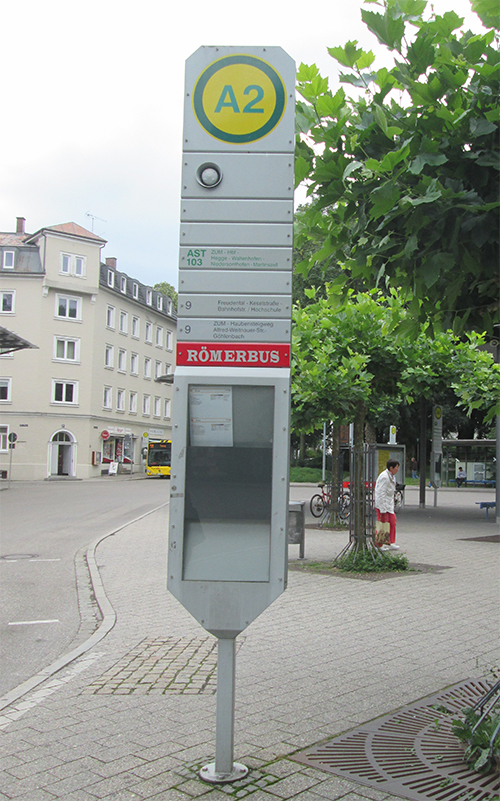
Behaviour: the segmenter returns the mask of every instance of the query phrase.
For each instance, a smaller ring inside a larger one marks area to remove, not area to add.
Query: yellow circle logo
[[[222,58],[208,66],[197,80],[193,95],[193,109],[200,125],[212,136],[224,142],[244,144],[263,138],[277,126],[283,115],[286,105],[286,92],[282,79],[272,66],[260,59],[249,55],[235,55]]]

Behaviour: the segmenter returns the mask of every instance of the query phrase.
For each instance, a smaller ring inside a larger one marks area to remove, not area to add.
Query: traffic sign
[[[199,774],[207,781],[224,782],[239,779],[248,769],[233,762],[234,688],[234,640],[286,587],[290,388],[291,274],[292,270],[295,64],[281,48],[214,48],[200,48],[186,62],[181,211],[177,362],[174,383],[174,414],[176,422],[172,443],[168,588],[205,629],[219,638],[215,764],[203,767]]]
[[[109,431],[105,430],[104,429],[101,433],[101,436],[102,440],[108,440],[110,436],[110,435]]]
[[[189,342],[189,343],[177,343],[177,366],[214,367],[290,367],[290,343],[273,343],[269,344],[259,343],[219,343],[211,345],[204,343]]]
[[[290,271],[292,266],[290,248],[214,247],[180,247],[179,269],[230,270],[264,270],[269,271],[283,270]]]
[[[186,98],[184,110],[184,151],[202,151],[205,147],[213,151],[225,151],[232,148],[266,152],[286,152],[293,143],[295,66],[291,58],[280,47],[259,47],[247,48],[225,47],[201,47],[186,61]]]
[[[9,443],[14,443],[17,441],[18,437],[19,436],[15,433],[14,432],[10,432],[8,436],[8,439]]]
[[[282,318],[291,319],[291,297],[287,295],[211,295],[207,293],[203,295],[199,294],[179,294],[178,306],[180,318],[197,317],[222,318],[231,317],[238,317],[256,319]]]
[[[213,342],[226,341],[236,343],[242,341],[258,343],[263,342],[289,342],[291,325],[289,320],[218,319],[203,318],[199,319],[193,318],[186,318],[178,325],[177,336],[178,342],[188,342],[192,341],[205,342]]]
[[[246,144],[254,142],[270,133],[279,123],[285,110],[287,99],[284,81],[274,67],[262,59],[248,54],[235,54],[225,56],[210,64],[201,74],[195,86],[193,97],[193,106],[194,114],[205,131],[215,138],[225,143]]]

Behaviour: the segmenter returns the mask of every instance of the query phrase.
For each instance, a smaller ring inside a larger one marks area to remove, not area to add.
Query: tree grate
[[[436,695],[430,696],[390,715],[377,719],[341,736],[302,751],[291,758],[301,763],[413,801],[490,801],[499,795],[500,780],[497,774],[482,775],[469,769],[464,760],[464,747],[451,732],[453,715],[458,717],[465,708],[473,706],[490,687],[484,682],[471,680],[452,687]]]

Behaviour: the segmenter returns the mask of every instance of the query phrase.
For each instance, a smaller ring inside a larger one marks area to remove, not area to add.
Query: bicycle
[[[332,486],[330,482],[317,485],[321,488],[322,493],[313,495],[310,501],[310,510],[313,517],[318,518],[322,516],[326,511],[331,509],[332,501]],[[346,519],[350,513],[350,493],[342,488],[338,498],[338,507],[337,509],[340,519]]]
[[[404,507],[404,498],[405,484],[397,483],[396,486],[395,497],[395,501],[394,508],[396,512]]]

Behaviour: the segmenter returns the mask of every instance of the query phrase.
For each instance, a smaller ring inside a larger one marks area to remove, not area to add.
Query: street
[[[90,591],[82,594],[88,597],[77,598],[77,570],[79,583],[90,590],[84,559],[85,549],[98,538],[117,529],[169,501],[170,482],[160,479],[103,478],[94,480],[69,482],[13,482],[10,489],[1,492],[0,605],[0,695],[15,687],[90,635],[97,624],[96,618],[89,620],[90,611],[79,608],[79,603],[89,605]]]
[[[171,482],[159,479],[102,478],[83,482],[13,482],[11,489],[1,492],[0,607],[0,696],[6,693],[88,638],[98,625],[95,606],[90,605],[91,589],[84,557],[87,548],[98,539],[126,525],[168,502]],[[464,500],[468,494],[471,508],[475,508],[474,501],[491,496],[477,491],[442,490],[439,497],[439,507],[452,507],[459,496]],[[290,500],[305,500],[305,526],[313,523],[308,501],[318,489],[315,485],[292,485],[290,489]],[[416,487],[407,489],[406,503],[409,508],[418,506],[418,491]],[[433,506],[433,491],[427,490],[427,508]],[[306,557],[312,557],[309,540],[306,533]],[[99,569],[106,577],[106,565],[99,562]],[[336,537],[347,538],[347,533],[335,533]],[[331,539],[334,535],[325,530],[325,537]],[[295,546],[291,546],[291,556],[295,554]]]

